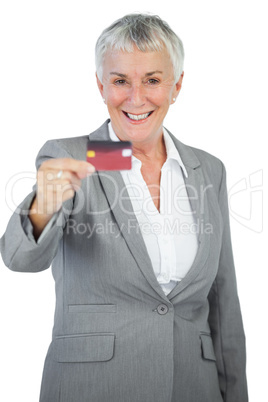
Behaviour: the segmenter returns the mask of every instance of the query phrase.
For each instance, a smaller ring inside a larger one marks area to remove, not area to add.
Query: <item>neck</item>
[[[147,163],[154,162],[161,160],[166,160],[166,149],[163,134],[161,134],[154,142],[150,142],[145,144],[143,143],[137,143],[133,142],[133,155],[143,163]]]

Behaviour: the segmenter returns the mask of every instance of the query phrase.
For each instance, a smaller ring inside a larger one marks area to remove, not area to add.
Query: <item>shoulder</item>
[[[88,138],[87,134],[84,136],[67,138],[63,138],[48,140],[43,146],[40,150],[37,156],[36,160],[36,164],[37,170],[41,164],[46,160],[52,158],[72,158],[77,159],[84,160],[86,156],[86,149]]]
[[[194,147],[190,147],[200,161],[200,167],[202,170],[203,175],[207,184],[213,185],[213,187],[219,191],[222,185],[226,180],[226,172],[224,164],[219,158],[203,150]]]
[[[213,169],[214,172],[219,170],[220,172],[222,171],[223,163],[217,156],[213,155],[206,151],[202,149],[197,148],[190,146],[188,146],[196,156],[200,162],[200,165],[205,169]]]
[[[205,167],[205,166],[209,166],[213,165],[216,169],[218,166],[221,170],[222,162],[217,156],[213,155],[206,151],[183,143],[176,138],[173,134],[169,132],[169,134],[178,150],[185,164],[188,164],[192,166],[200,164]]]
[[[223,162],[216,156],[202,149],[191,146],[185,144],[180,141],[170,133],[170,135],[174,143],[177,148],[181,158],[187,170],[190,169],[201,169],[206,182],[209,183],[213,183],[217,188],[221,184],[223,177],[225,174],[225,168]]]
[[[42,149],[45,149],[54,154],[64,154],[66,151],[69,155],[69,157],[77,158],[83,151],[86,152],[85,149],[89,136],[85,135],[83,136],[71,137],[48,140],[44,145]],[[57,157],[61,157],[63,156],[58,155],[57,156]]]
[[[85,160],[86,158],[87,145],[89,138],[98,139],[104,139],[109,138],[108,129],[108,120],[102,126],[95,131],[89,135],[80,136],[64,138],[53,139],[46,142],[40,150],[37,156],[36,160],[36,164],[37,168],[46,160],[50,158],[73,158],[79,160]]]

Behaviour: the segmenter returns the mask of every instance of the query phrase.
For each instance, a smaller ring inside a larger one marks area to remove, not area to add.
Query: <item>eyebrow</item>
[[[159,70],[154,71],[150,72],[149,72],[145,74],[146,77],[153,76],[151,75],[158,74],[163,74],[163,72]],[[117,72],[110,72],[110,75],[114,75],[118,76],[122,78],[127,78],[127,76],[128,75]]]

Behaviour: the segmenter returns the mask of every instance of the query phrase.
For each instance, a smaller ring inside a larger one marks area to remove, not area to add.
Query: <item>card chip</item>
[[[90,149],[87,153],[87,157],[91,158],[95,157],[95,151],[91,150]]]

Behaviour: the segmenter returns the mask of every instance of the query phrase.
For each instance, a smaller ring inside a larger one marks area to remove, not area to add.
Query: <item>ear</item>
[[[99,79],[97,73],[96,74],[96,78],[98,87],[101,94],[102,98],[104,98],[103,89],[103,85]]]
[[[173,100],[172,103],[175,103],[177,97],[178,96],[182,86],[183,76],[184,78],[184,73],[183,71],[178,81],[175,85],[173,92],[173,96],[172,99],[176,99],[175,100],[175,101]]]

